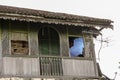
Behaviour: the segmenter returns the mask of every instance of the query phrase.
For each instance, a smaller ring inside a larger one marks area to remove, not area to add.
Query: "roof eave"
[[[88,27],[97,27],[95,26],[102,28],[109,28],[113,29],[113,25],[111,25],[112,20],[111,22],[102,22],[98,21],[100,22],[96,21],[92,22],[87,20],[88,21],[74,20],[70,20],[56,19],[43,17],[39,16],[27,15],[16,14],[10,13],[0,13],[0,19],[9,20],[17,20],[21,21],[34,22],[46,23],[51,24],[56,24],[69,25],[78,26],[85,27],[83,26]]]

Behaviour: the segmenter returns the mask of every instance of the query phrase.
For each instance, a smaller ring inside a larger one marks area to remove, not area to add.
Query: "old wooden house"
[[[13,77],[34,78],[41,78],[41,80],[44,80],[44,78],[54,78],[54,80],[99,80],[100,78],[97,65],[95,56],[93,38],[95,38],[99,35],[101,34],[100,31],[105,28],[113,28],[112,24],[111,26],[112,21],[107,19],[102,19],[90,17],[74,15],[71,14],[59,13],[45,11],[14,7],[6,6],[1,5],[0,8],[0,77]]]

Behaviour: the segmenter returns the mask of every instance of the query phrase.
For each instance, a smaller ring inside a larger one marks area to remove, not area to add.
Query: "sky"
[[[102,31],[103,35],[103,39],[109,41],[109,43],[107,44],[104,43],[100,53],[100,61],[97,60],[100,64],[101,69],[104,74],[111,78],[114,78],[115,72],[117,72],[116,80],[120,80],[120,69],[118,68],[120,65],[118,62],[120,62],[120,41],[119,43],[120,35],[119,37],[120,31],[120,12],[119,7],[120,9],[119,0],[0,0],[0,5],[4,5],[20,7],[27,8],[42,10],[50,11],[55,12],[59,12],[71,14],[74,14],[82,16],[87,16],[101,18],[110,19],[115,22],[114,23],[113,22],[114,28],[113,30],[109,29],[106,29]],[[97,40],[100,40],[100,38],[99,36],[96,40],[95,38],[96,55],[97,58],[99,47],[100,49],[100,42]]]

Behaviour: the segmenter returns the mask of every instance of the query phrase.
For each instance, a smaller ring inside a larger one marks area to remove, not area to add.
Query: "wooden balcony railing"
[[[40,57],[40,75],[45,76],[59,76],[63,75],[62,63],[62,59],[57,57]]]

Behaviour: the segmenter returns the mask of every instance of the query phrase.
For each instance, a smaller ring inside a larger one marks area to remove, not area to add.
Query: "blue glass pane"
[[[84,47],[84,43],[83,38],[74,38],[73,42],[73,46],[71,46],[70,51],[71,56],[74,57],[78,56],[83,54]]]

